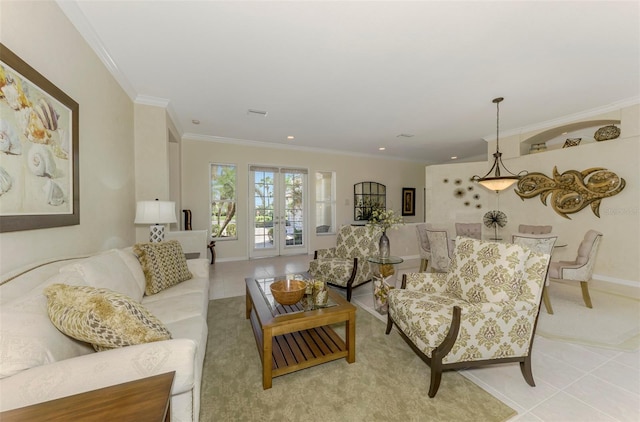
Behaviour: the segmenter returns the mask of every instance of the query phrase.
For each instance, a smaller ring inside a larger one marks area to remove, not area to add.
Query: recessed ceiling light
[[[562,135],[566,135],[569,133],[565,131],[566,132],[562,132]]]
[[[457,156],[451,156],[451,159],[454,160],[458,158]]]
[[[200,121],[196,119],[194,119],[193,118],[192,123],[196,125],[200,124]]]
[[[383,151],[387,149],[384,147],[381,147],[377,148],[381,151]]]
[[[288,138],[287,139],[291,140],[295,139],[295,137],[291,135],[290,135],[286,137]]]
[[[410,138],[414,136],[413,134],[403,133],[400,134],[395,137],[397,137]]]

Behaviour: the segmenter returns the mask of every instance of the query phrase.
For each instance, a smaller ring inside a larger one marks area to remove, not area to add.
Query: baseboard
[[[640,281],[626,280],[597,274],[593,274],[592,279],[595,280],[621,285],[632,287],[640,289]]]

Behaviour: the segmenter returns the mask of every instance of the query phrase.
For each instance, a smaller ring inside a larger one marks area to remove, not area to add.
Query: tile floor
[[[550,340],[536,335],[534,347],[533,364],[536,388],[529,387],[523,379],[518,365],[512,364],[460,371],[463,375],[519,413],[509,421],[556,421],[560,422],[579,421],[640,421],[640,350],[629,353]],[[308,254],[289,257],[282,257],[230,262],[219,262],[210,268],[211,299],[245,295],[244,277],[266,277],[306,271],[311,258]],[[370,283],[355,290],[352,300],[362,306],[371,309],[373,302]],[[397,273],[417,271],[418,261],[401,264]],[[380,319],[386,322],[386,317],[379,315]]]

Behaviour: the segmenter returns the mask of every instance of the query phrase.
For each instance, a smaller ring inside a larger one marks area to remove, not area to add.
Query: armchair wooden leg
[[[547,286],[543,286],[543,300],[548,314],[554,314],[553,309],[551,304]]]
[[[387,335],[389,334],[391,330],[393,325],[393,321],[390,315],[390,313],[387,313],[387,324],[385,334]]]
[[[588,288],[588,282],[584,281],[581,281],[582,296],[586,306],[589,308],[593,308]]]
[[[520,362],[520,365],[521,371],[526,381],[530,386],[535,387],[535,384],[532,373],[531,357],[530,355],[525,357],[524,361]]]
[[[429,387],[428,397],[433,398],[436,394],[438,390],[441,380],[442,373],[442,369],[439,364],[432,361],[432,365],[430,369],[431,373],[430,388]]]

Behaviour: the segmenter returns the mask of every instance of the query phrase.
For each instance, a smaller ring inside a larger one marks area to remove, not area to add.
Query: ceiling
[[[463,160],[486,159],[486,140],[496,134],[496,108],[491,99],[501,96],[506,98],[500,105],[500,137],[564,117],[600,112],[640,99],[640,2],[635,2],[439,1],[312,1],[58,1],[59,5],[108,67],[132,99],[144,103],[166,104],[181,136],[207,140],[247,141],[417,160],[428,164],[449,162],[454,155]],[[267,112],[266,116],[250,113],[249,109]]]

